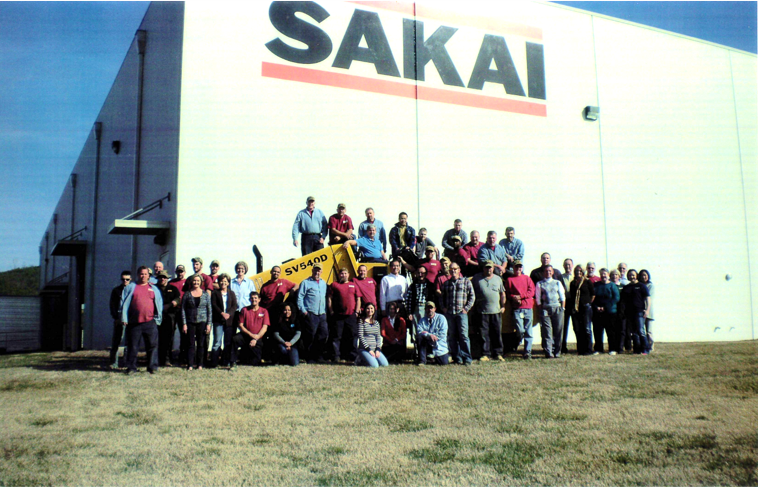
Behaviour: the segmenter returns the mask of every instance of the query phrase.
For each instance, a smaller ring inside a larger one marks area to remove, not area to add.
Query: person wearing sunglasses
[[[118,369],[118,349],[124,337],[124,328],[119,310],[121,303],[121,299],[124,288],[131,282],[131,271],[125,270],[121,273],[120,280],[120,284],[113,288],[110,298],[109,306],[111,315],[113,319],[113,332],[109,362],[111,369]],[[126,349],[123,354],[126,356]]]

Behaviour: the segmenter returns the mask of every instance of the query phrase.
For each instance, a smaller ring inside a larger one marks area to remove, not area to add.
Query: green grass
[[[758,342],[700,344],[656,344],[656,352],[648,357],[626,355],[579,357],[572,354],[559,360],[524,360],[445,367],[395,366],[380,370],[344,366],[308,365],[297,367],[241,367],[233,373],[220,369],[189,373],[177,368],[162,369],[155,377],[143,372],[132,377],[104,370],[105,352],[0,355],[0,485],[307,485],[330,486],[425,485],[758,485],[758,421]]]

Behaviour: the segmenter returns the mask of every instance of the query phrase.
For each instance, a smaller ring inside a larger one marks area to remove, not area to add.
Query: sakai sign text
[[[455,15],[410,4],[391,2],[352,2],[361,6],[354,7],[344,27],[340,28],[333,22],[326,28],[331,13],[316,2],[272,2],[269,11],[270,23],[281,35],[267,42],[265,46],[279,62],[262,62],[262,76],[466,106],[546,117],[545,63],[541,29],[482,17]],[[372,66],[376,73],[355,73],[358,63]],[[388,32],[397,32],[402,39],[388,38]],[[400,52],[393,51],[392,44],[402,47]],[[389,11],[384,16],[374,10]]]

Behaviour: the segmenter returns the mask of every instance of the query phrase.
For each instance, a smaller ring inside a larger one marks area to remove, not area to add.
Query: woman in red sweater
[[[407,329],[405,320],[398,315],[398,306],[396,302],[391,302],[389,305],[389,315],[383,318],[381,324],[381,333],[383,338],[382,353],[387,357],[388,361],[398,363],[404,360],[406,351]]]

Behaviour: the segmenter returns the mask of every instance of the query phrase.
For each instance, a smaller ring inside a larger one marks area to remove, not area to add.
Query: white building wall
[[[222,271],[232,272],[234,262],[243,258],[252,265],[251,245],[258,244],[268,266],[299,255],[290,238],[292,220],[310,194],[328,217],[342,201],[358,226],[365,206],[373,206],[389,230],[399,211],[408,211],[413,227],[426,226],[436,243],[455,218],[463,218],[465,229],[502,231],[511,224],[526,245],[526,270],[539,266],[539,253],[549,250],[556,266],[568,255],[581,264],[593,259],[600,268],[626,261],[632,268],[649,268],[656,287],[656,339],[661,340],[738,340],[755,338],[747,254],[757,263],[755,56],[627,23],[542,3],[464,4],[457,2],[433,6],[453,13],[452,20],[424,20],[428,37],[438,25],[455,25],[459,30],[447,45],[464,82],[468,81],[477,50],[467,14],[541,28],[545,55],[546,117],[465,107],[265,77],[260,74],[263,61],[296,66],[276,57],[264,45],[282,35],[269,23],[268,5],[187,4],[184,34],[176,248],[176,262],[188,264],[194,255],[221,259]],[[331,15],[317,26],[328,33],[335,47],[328,58],[307,68],[329,72],[347,26],[355,8],[378,11],[398,68],[402,70],[402,14],[351,4],[321,3]],[[526,90],[524,41],[519,35],[505,35],[516,69]],[[382,80],[372,65],[354,61],[347,73]],[[599,122],[585,122],[580,114],[587,104],[601,107]],[[426,66],[427,86],[443,87],[431,63]],[[487,83],[482,93],[502,97],[502,86]]]

